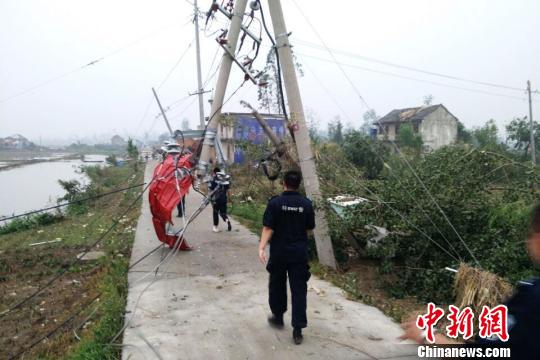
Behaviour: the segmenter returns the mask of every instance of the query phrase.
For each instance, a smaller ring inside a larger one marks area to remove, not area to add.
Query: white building
[[[452,114],[448,110],[443,104],[429,106],[412,108],[398,109],[392,111],[385,116],[378,120],[375,124],[377,128],[377,138],[380,140],[395,141],[399,130],[400,126],[404,124],[411,124],[414,131],[420,134],[426,151],[435,150],[444,146],[452,144],[457,141],[458,126],[459,120]]]

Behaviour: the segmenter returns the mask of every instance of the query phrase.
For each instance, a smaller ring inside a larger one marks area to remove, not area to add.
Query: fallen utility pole
[[[530,134],[530,142],[531,160],[534,167],[536,164],[535,141],[534,126],[533,118],[532,103],[531,87],[531,83],[529,79],[527,82],[527,87],[529,106],[529,112]]]
[[[298,168],[300,167],[295,160],[289,155],[287,144],[276,135],[272,130],[266,121],[258,111],[252,107],[249,103],[245,101],[241,101],[241,104],[251,110],[252,114],[261,126],[263,130],[270,140],[275,146],[278,157],[285,159],[289,164]]]
[[[174,133],[168,120],[166,116],[166,114],[163,108],[156,92],[154,88],[152,88],[153,93],[159,107],[162,115],[165,121],[167,127],[170,133],[171,137],[175,136],[174,135]]]
[[[243,19],[247,4],[247,0],[238,0],[235,4],[233,12],[231,16],[231,22],[226,44],[228,51],[223,54],[214,97],[211,108],[209,120],[206,129],[202,148],[197,167],[197,173],[198,177],[203,177],[207,175],[209,162],[212,148],[217,134],[217,129],[227,86],[233,61],[233,59],[229,54],[235,54]]]
[[[331,240],[328,231],[328,225],[325,216],[324,210],[320,207],[322,198],[320,190],[319,180],[316,171],[315,161],[311,147],[311,143],[308,130],[305,119],[302,101],[300,93],[291,49],[280,0],[269,0],[268,5],[273,25],[277,50],[278,51],[283,74],[283,79],[289,104],[290,120],[295,130],[296,149],[298,154],[301,171],[303,176],[306,193],[316,204],[315,208],[316,226],[314,233],[318,256],[320,263],[335,269],[336,263]]]

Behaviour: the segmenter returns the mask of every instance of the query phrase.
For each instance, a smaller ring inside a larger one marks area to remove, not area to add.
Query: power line
[[[453,245],[446,237],[432,219],[429,215],[422,207],[412,196],[409,192],[406,192],[410,199],[415,203],[417,207],[437,230],[438,232],[454,252],[460,257]],[[341,106],[337,100],[330,91],[320,80],[309,66],[304,61],[304,64],[312,74],[322,88],[346,117],[352,122],[353,121],[349,115]],[[378,158],[384,165],[385,161],[379,153],[379,152],[371,143],[367,143]],[[398,176],[394,174],[393,170],[390,167],[390,173],[398,182],[400,186],[404,189],[406,188],[402,183]]]
[[[182,53],[179,58],[176,62],[166,74],[163,79],[157,87],[158,90],[165,84],[170,77],[174,71],[179,65],[184,58],[193,43],[193,39],[187,46],[185,50]],[[135,131],[136,135],[139,131],[141,126],[148,115],[153,99],[152,97],[149,97],[149,100],[145,108],[143,115],[139,121]],[[181,99],[176,102],[182,101]]]
[[[177,61],[169,71],[162,81],[157,87],[157,89],[160,89],[166,82],[181,62],[185,56],[188,52],[192,45],[193,41],[189,43],[187,47],[181,55]]]
[[[69,316],[67,319],[58,325],[53,329],[43,336],[32,342],[31,344],[14,355],[12,355],[7,359],[11,360],[16,358],[22,355],[30,350],[36,346],[43,341],[47,339],[53,335],[59,330],[73,320],[82,312],[88,308],[97,300],[98,300],[102,293],[99,293],[91,299],[86,305],[80,308]]]
[[[331,50],[327,45],[319,33],[316,28],[298,5],[295,0],[293,0],[293,4],[294,4],[301,15],[311,28],[312,30],[318,38],[332,58],[342,73],[353,89],[360,100],[365,106],[366,108],[370,108],[366,101],[354,83],[350,78]]]
[[[365,56],[342,50],[332,48],[331,50],[335,53],[341,54],[346,56],[384,65],[421,73],[425,74],[449,79],[459,81],[472,83],[474,84],[487,86],[522,92],[526,89],[502,84],[482,81],[451,75],[441,73],[398,64],[374,58]],[[298,40],[297,38],[296,42],[302,45],[317,49],[321,49],[321,47],[316,44],[306,41]]]
[[[71,205],[93,200],[120,192],[139,187],[145,185],[145,183],[135,185],[119,189],[89,197],[83,199],[66,202],[53,206],[32,211],[20,214],[7,217],[0,218],[0,222],[6,221],[35,214],[45,212],[51,210],[60,208]]]
[[[153,180],[153,178],[143,189],[133,202],[129,205],[123,213],[115,218],[112,224],[95,242],[90,245],[78,256],[62,271],[55,276],[44,285],[22,300],[11,306],[6,310],[0,313],[0,319],[2,318],[14,310],[20,307],[35,297],[53,284],[57,280],[64,276],[67,272],[68,269],[82,261],[82,259],[89,251],[102,242],[109,233],[116,228],[119,223],[120,219],[133,209],[146,190],[151,184]]]
[[[41,342],[49,338],[55,334],[59,330],[70,322],[75,319],[75,317],[87,309],[103,294],[100,292],[90,300],[87,304],[80,308],[69,316],[66,320],[61,323],[54,328],[45,335],[31,343],[30,345],[23,349],[18,353],[10,357],[9,359],[14,359],[27,352],[36,346]],[[141,262],[156,251],[164,245],[162,243],[144,255],[128,267],[128,271],[130,270]]]
[[[348,67],[354,68],[365,71],[384,75],[392,77],[415,81],[460,90],[488,95],[513,99],[524,101],[527,99],[521,97],[499,93],[495,93],[478,89],[462,87],[433,81],[429,80],[421,79],[403,75],[365,67],[358,65],[338,62],[340,65]],[[322,57],[296,52],[296,54],[326,62],[335,63],[337,62]]]
[[[21,91],[15,93],[4,98],[0,99],[0,104],[21,96],[25,95],[37,89],[62,79],[76,72],[83,70],[119,53],[120,52],[133,46],[163,30],[171,26],[172,25],[167,25],[151,32],[131,42],[87,63],[86,64],[63,73],[36,84]]]
[[[359,185],[363,188],[370,194],[375,197],[378,202],[383,205],[387,206],[391,211],[397,215],[411,227],[415,229],[427,239],[432,242],[444,252],[448,255],[455,260],[459,262],[460,260],[446,249],[440,244],[428,235],[421,229],[413,223],[403,214],[398,210],[393,207],[387,202],[383,201],[376,193],[364,185],[355,177],[345,170],[345,174],[349,176],[355,183]],[[336,163],[338,159],[331,159],[328,155],[323,155],[326,159],[328,161],[332,163]],[[349,164],[348,168],[354,168],[354,165],[347,161]]]
[[[414,176],[421,185],[430,198],[433,203],[442,215],[448,224],[467,250],[477,265],[480,265],[479,261],[456,229],[425,184],[418,175],[405,156],[394,141],[390,141],[397,152],[408,167]],[[341,65],[337,60],[331,49],[328,47],[317,30],[300,8],[295,0],[292,0],[295,5],[302,16],[312,29],[333,59],[356,93],[359,98],[369,110],[373,110],[364,99],[357,88]],[[386,134],[388,136],[387,132],[378,119],[376,121]]]

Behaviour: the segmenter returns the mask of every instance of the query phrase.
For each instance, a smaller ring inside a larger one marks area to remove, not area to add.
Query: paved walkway
[[[274,330],[267,325],[267,274],[257,257],[257,237],[233,220],[233,232],[224,231],[216,234],[211,232],[211,209],[207,208],[188,229],[186,236],[195,251],[178,253],[168,264],[162,266],[157,276],[149,274],[167,253],[167,249],[157,251],[132,269],[129,274],[129,291],[126,318],[129,323],[124,335],[123,359],[358,359],[415,359],[416,347],[399,343],[396,339],[400,334],[399,326],[374,307],[347,300],[340,289],[313,276],[309,282],[308,305],[309,326],[304,332],[304,343],[298,347],[291,342],[290,311],[286,314],[287,325],[284,330]],[[145,194],[141,216],[139,220],[131,261],[133,263],[158,245],[151,222],[147,198]],[[186,198],[188,215],[199,206],[202,197],[192,191]],[[152,164],[147,167],[146,180],[151,179]]]

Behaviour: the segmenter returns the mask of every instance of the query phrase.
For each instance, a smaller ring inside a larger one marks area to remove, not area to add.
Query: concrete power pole
[[[197,89],[199,103],[200,129],[204,129],[205,124],[204,113],[204,108],[203,95],[204,91],[202,83],[201,65],[200,52],[199,29],[199,10],[197,4],[197,0],[194,0],[194,18],[195,32],[196,54],[197,69],[198,91]]]
[[[297,80],[293,58],[280,0],[268,0],[269,10],[273,25],[277,50],[278,51],[283,74],[283,79],[289,104],[290,120],[293,124],[297,124],[298,127],[295,133],[296,146],[307,195],[314,200],[317,205],[322,200],[318,178],[308,130],[305,119],[302,101]],[[336,262],[330,237],[328,233],[328,225],[325,217],[324,210],[318,207],[315,211],[316,221],[316,227],[314,233],[319,261],[323,264],[332,268],[336,269]]]
[[[527,82],[527,86],[529,105],[529,110],[530,132],[531,154],[531,159],[534,166],[536,165],[535,141],[534,130],[533,116],[532,107],[531,83],[529,79]]]
[[[216,137],[219,120],[231,69],[233,60],[229,54],[224,53],[221,64],[215,91],[214,97],[211,108],[209,122],[207,126],[197,169],[198,176],[205,176],[207,173],[209,161],[211,154],[211,149],[214,145],[214,141]],[[247,4],[247,0],[237,0],[233,12],[226,46],[231,54],[235,54],[240,32],[243,18]]]

